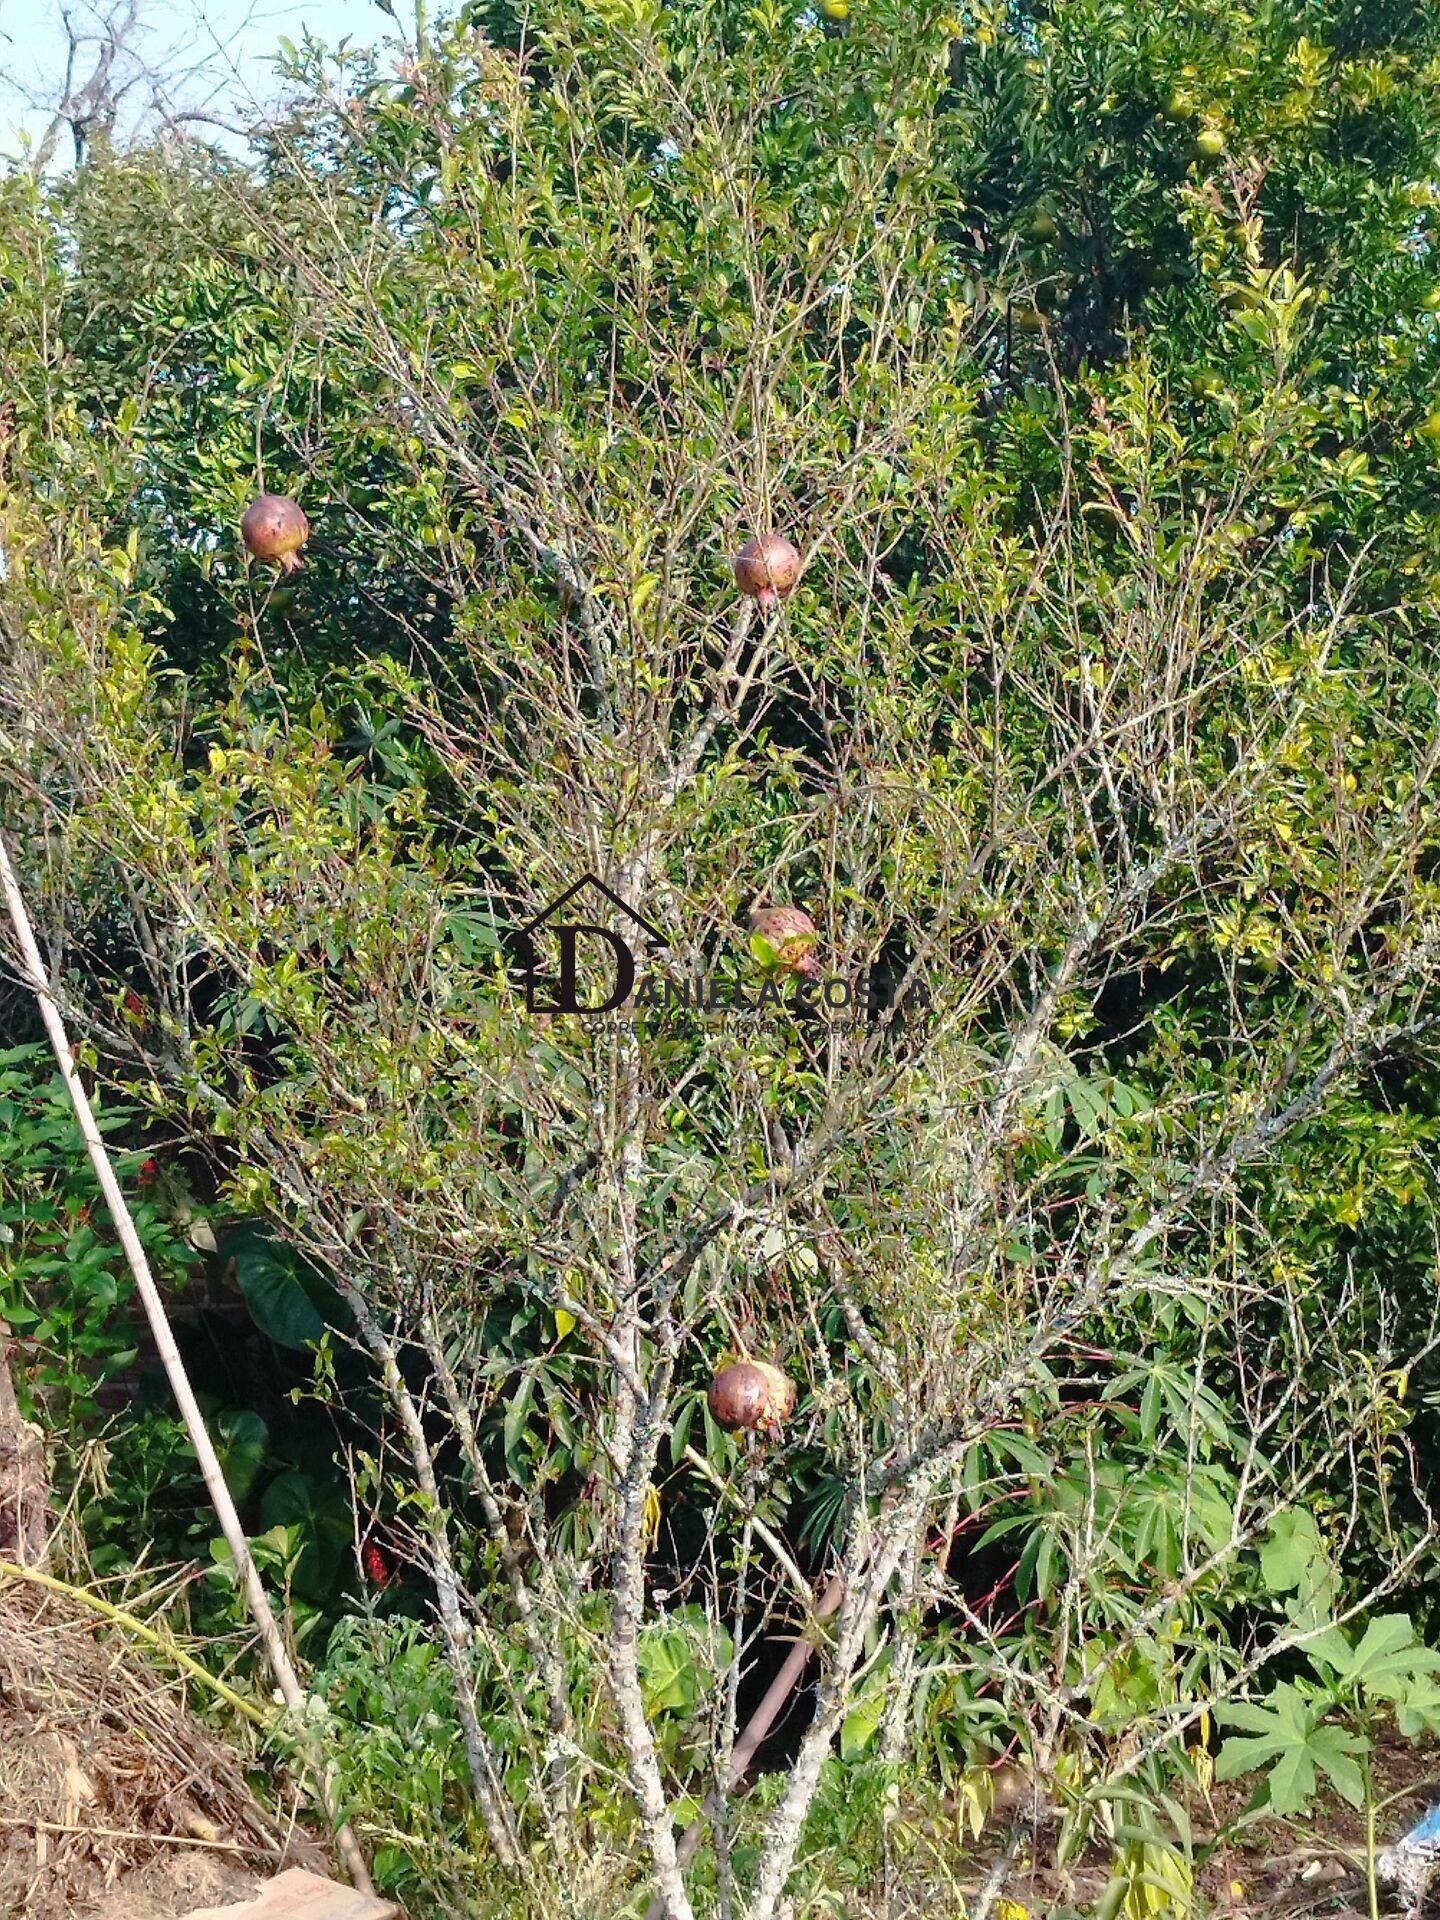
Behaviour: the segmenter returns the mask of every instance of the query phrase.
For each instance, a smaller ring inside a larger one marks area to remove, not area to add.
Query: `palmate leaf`
[[[1306,1748],[1300,1747],[1283,1751],[1276,1759],[1267,1781],[1270,1806],[1278,1814],[1299,1812],[1310,1804],[1316,1792],[1317,1780],[1314,1762]]]
[[[1259,1547],[1261,1571],[1268,1587],[1276,1594],[1289,1591],[1301,1585],[1312,1564],[1324,1555],[1314,1517],[1305,1509],[1286,1509],[1271,1519],[1267,1535]]]
[[[694,1664],[692,1648],[683,1632],[671,1631],[651,1635],[643,1642],[640,1654],[640,1668],[647,1710],[652,1714],[664,1711],[680,1711],[692,1705],[694,1688]]]
[[[1422,1733],[1440,1731],[1440,1687],[1431,1679],[1425,1678],[1416,1682],[1395,1705],[1396,1724],[1403,1737],[1414,1739]]]
[[[1320,1773],[1354,1806],[1364,1801],[1364,1775],[1353,1756],[1369,1752],[1369,1742],[1361,1736],[1319,1723],[1319,1707],[1288,1681],[1276,1686],[1268,1704],[1235,1702],[1220,1711],[1227,1724],[1249,1729],[1248,1737],[1228,1737],[1216,1758],[1216,1778],[1223,1781],[1270,1766],[1267,1784],[1270,1805],[1277,1814],[1299,1813],[1314,1799]]]
[[[1363,1736],[1346,1732],[1338,1728],[1322,1726],[1311,1737],[1309,1749],[1319,1767],[1329,1778],[1338,1793],[1353,1806],[1363,1806],[1365,1798],[1365,1783],[1363,1771],[1352,1756],[1369,1752],[1369,1743]]]
[[[1268,1704],[1232,1702],[1220,1710],[1220,1716],[1229,1724],[1249,1729],[1257,1738],[1245,1741],[1228,1741],[1217,1770],[1220,1778],[1230,1778],[1254,1765],[1258,1758],[1268,1757],[1307,1737],[1314,1723],[1309,1702],[1291,1682],[1281,1682],[1275,1689]],[[1223,1756],[1226,1749],[1241,1748],[1269,1748],[1266,1754],[1258,1754],[1243,1765],[1226,1766]]]
[[[1339,1683],[1400,1704],[1419,1700],[1435,1692],[1434,1679],[1440,1671],[1440,1655],[1416,1641],[1414,1625],[1406,1614],[1388,1614],[1372,1619],[1358,1643],[1353,1646],[1345,1633],[1334,1626],[1311,1638],[1305,1648],[1317,1670],[1329,1669]]]
[[[1440,1671],[1440,1655],[1416,1642],[1413,1624],[1407,1615],[1392,1614],[1378,1617],[1370,1622],[1352,1657],[1347,1678],[1386,1698],[1397,1699],[1403,1697],[1417,1680]]]
[[[1273,1517],[1266,1537],[1260,1544],[1260,1570],[1271,1593],[1293,1595],[1285,1604],[1286,1611],[1298,1625],[1317,1627],[1330,1616],[1338,1590],[1338,1576],[1312,1515],[1302,1508],[1284,1510]]]

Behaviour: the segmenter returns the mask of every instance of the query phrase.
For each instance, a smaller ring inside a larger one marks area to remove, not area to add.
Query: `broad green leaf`
[[[1288,1509],[1273,1517],[1267,1535],[1260,1547],[1261,1572],[1268,1586],[1276,1594],[1299,1587],[1315,1561],[1324,1555],[1315,1521],[1309,1512],[1303,1509]]]
[[[300,1256],[256,1223],[244,1223],[225,1235],[220,1248],[221,1257],[234,1260],[236,1281],[259,1330],[283,1347],[303,1349],[320,1341],[328,1323],[319,1303],[327,1291],[319,1275]]]
[[[224,1411],[213,1423],[214,1444],[229,1491],[237,1504],[246,1500],[264,1464],[269,1444],[268,1428],[263,1418],[252,1409],[232,1410]]]
[[[883,1686],[867,1690],[863,1697],[852,1705],[842,1723],[840,1741],[841,1759],[849,1761],[863,1753],[877,1732],[883,1719],[886,1705],[886,1694]]]

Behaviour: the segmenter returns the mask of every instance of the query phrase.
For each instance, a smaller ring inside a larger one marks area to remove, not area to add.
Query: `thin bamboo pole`
[[[33,928],[5,842],[0,833],[0,882],[30,988],[34,993],[93,1166],[142,1300],[153,1338],[180,1410],[231,1555],[259,1638],[285,1705],[300,1711],[301,1732],[305,1696],[292,1665],[181,1358],[144,1249],[76,1067],[74,1054],[57,1004],[51,993]],[[321,1753],[311,1751],[320,1793],[343,1864],[355,1887],[368,1894],[374,1891],[360,1847],[348,1822],[336,1822],[332,1770]]]

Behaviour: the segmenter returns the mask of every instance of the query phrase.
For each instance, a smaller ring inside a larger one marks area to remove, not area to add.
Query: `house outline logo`
[[[637,954],[631,941],[613,929],[590,922],[566,921],[553,924],[555,916],[586,889],[593,889],[644,937],[643,957],[668,950],[666,936],[594,873],[586,871],[559,896],[515,932],[523,957],[526,1008],[530,1013],[600,1015],[625,1005],[635,985]],[[597,1003],[581,1003],[578,996],[578,945],[581,934],[591,935],[609,948],[615,967],[615,982],[608,996]],[[557,978],[540,972],[538,935],[542,929],[554,935],[559,945],[560,962],[555,997],[547,1004],[538,1000],[537,991]]]

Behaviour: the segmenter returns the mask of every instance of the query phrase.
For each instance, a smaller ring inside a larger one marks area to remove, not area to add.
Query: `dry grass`
[[[164,1672],[124,1631],[105,1622],[77,1596],[46,1591],[24,1580],[0,1581],[0,1915],[43,1920],[117,1910],[105,1895],[120,1882],[173,1882],[189,1906],[192,1887],[248,1880],[248,1868],[272,1873],[285,1864],[323,1865],[313,1840],[263,1808],[247,1780],[243,1756],[190,1711],[184,1681]]]

